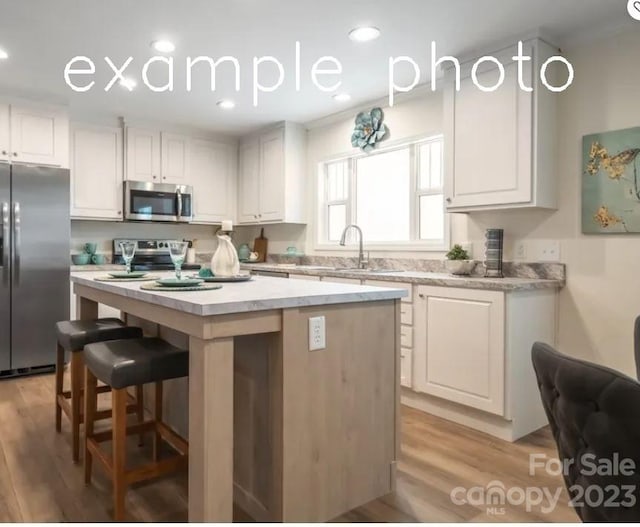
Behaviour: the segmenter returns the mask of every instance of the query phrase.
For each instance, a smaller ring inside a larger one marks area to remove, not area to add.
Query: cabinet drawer
[[[348,278],[330,277],[322,277],[322,282],[339,283],[358,285],[361,285],[361,280]]]
[[[294,279],[310,281],[320,281],[320,276],[305,275],[297,274],[290,274],[289,277],[290,279]]]
[[[403,303],[412,303],[412,284],[408,283],[394,282],[389,281],[371,280],[366,280],[364,285],[368,285],[380,287],[385,287],[399,289],[405,289],[409,295],[401,299]]]
[[[407,325],[411,326],[413,322],[413,307],[411,304],[402,302],[401,307],[401,322],[403,325]]]
[[[412,354],[411,349],[401,348],[400,373],[400,383],[402,387],[412,388]]]
[[[413,330],[411,326],[401,325],[401,347],[412,348],[413,346]]]

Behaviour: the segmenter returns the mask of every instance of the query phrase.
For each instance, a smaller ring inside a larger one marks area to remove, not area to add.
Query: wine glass
[[[126,269],[126,273],[131,273],[131,263],[134,257],[137,246],[137,243],[133,241],[127,241],[123,242],[120,242],[120,246],[122,254],[123,260],[125,261]]]
[[[176,279],[181,280],[181,267],[185,259],[188,246],[188,242],[180,241],[173,241],[169,242],[170,256],[175,268]]]

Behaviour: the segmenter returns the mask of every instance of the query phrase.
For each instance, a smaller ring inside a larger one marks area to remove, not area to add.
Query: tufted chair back
[[[636,374],[638,379],[640,380],[640,316],[638,316],[635,321],[634,334],[634,349],[636,370]]]
[[[532,359],[543,403],[558,450],[560,460],[570,460],[571,464],[564,474],[565,483],[572,499],[583,506],[573,506],[583,522],[615,522],[640,521],[640,384],[633,379],[608,368],[562,355],[546,344],[534,343],[532,351]],[[614,463],[616,459],[629,459],[633,461],[632,476],[612,472],[591,474],[595,468]],[[633,487],[632,498],[625,498],[626,486]]]

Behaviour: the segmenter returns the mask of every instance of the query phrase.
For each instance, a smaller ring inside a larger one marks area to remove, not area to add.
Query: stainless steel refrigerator
[[[0,272],[0,377],[40,372],[51,368],[55,361],[56,347],[55,322],[69,318],[69,264],[70,242],[69,193],[69,170],[63,169],[5,164],[0,164]]]

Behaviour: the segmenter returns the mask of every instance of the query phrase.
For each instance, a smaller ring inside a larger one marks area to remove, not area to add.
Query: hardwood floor
[[[561,478],[539,473],[529,477],[529,453],[541,453],[551,457],[557,456],[549,430],[539,431],[512,445],[478,432],[408,408],[403,408],[402,427],[402,451],[398,466],[397,492],[367,504],[335,519],[344,522],[493,522],[579,521],[567,504],[567,497]],[[25,522],[64,521],[85,522],[111,521],[111,484],[96,467],[92,486],[84,486],[82,466],[71,463],[71,439],[68,420],[63,419],[63,434],[56,434],[54,423],[54,375],[31,377],[0,381],[0,522]],[[127,496],[128,519],[134,521],[187,521],[187,477],[183,474],[132,487]],[[558,504],[552,512],[544,513],[539,505],[528,511],[525,505],[505,505],[500,514],[488,514],[486,505],[454,504],[449,494],[456,487],[486,487],[492,481],[500,481],[507,488],[547,487],[552,493],[561,487],[562,493]],[[137,437],[131,437],[129,459],[141,454],[150,455],[151,440],[141,450],[137,445]],[[234,519],[241,522],[250,520],[239,510],[234,510]]]

